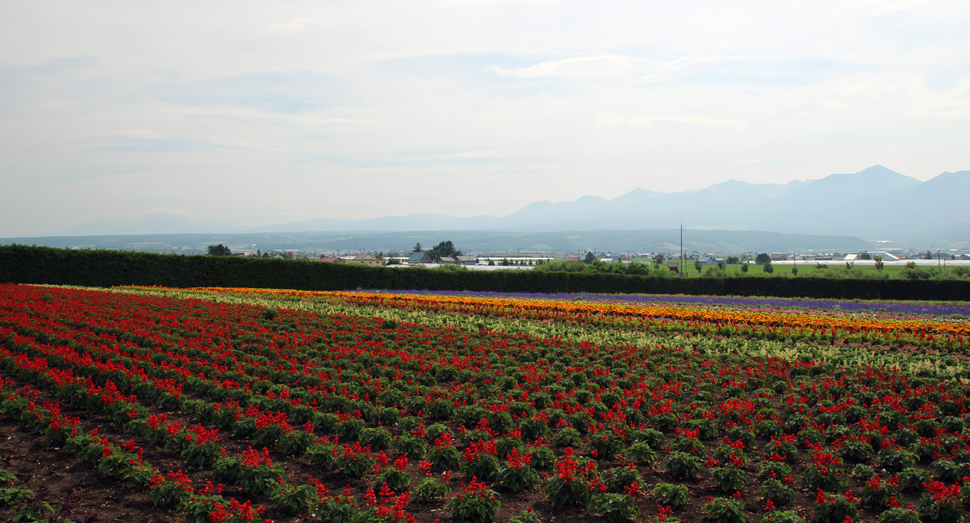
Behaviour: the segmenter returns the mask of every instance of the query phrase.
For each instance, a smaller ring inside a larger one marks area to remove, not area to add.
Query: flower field
[[[560,521],[876,522],[961,522],[970,503],[970,362],[970,324],[962,312],[874,310],[768,304],[601,300],[444,294],[135,288],[103,290],[0,284],[0,442],[0,458],[18,457],[0,464],[0,519],[21,517],[31,511],[52,521],[83,521],[94,512],[116,521],[331,521],[335,522]],[[63,491],[41,500],[40,483],[101,492],[70,501],[78,507],[67,517]],[[28,464],[31,452],[58,466]]]

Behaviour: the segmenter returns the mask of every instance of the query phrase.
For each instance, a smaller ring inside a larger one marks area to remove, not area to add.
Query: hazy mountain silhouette
[[[856,173],[833,174],[818,180],[796,181],[785,184],[761,184],[730,180],[695,191],[664,193],[638,188],[612,200],[594,196],[584,196],[574,201],[552,203],[548,201],[532,203],[507,216],[456,217],[442,214],[418,214],[362,220],[342,219],[316,219],[244,229],[223,224],[191,223],[180,217],[158,217],[141,221],[101,222],[77,226],[61,233],[66,235],[227,232],[265,233],[329,232],[346,231],[480,231],[543,232],[610,230],[652,230],[684,227],[696,230],[730,230],[763,231],[792,234],[853,236],[870,239],[911,240],[941,240],[964,237],[970,230],[966,201],[970,198],[970,171],[945,172],[925,183],[877,165]]]

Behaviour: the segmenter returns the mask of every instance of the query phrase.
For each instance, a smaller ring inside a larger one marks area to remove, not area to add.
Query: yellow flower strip
[[[878,333],[907,333],[919,335],[970,337],[970,323],[962,323],[875,318],[837,317],[796,313],[767,312],[739,309],[709,309],[663,305],[575,302],[541,299],[431,295],[391,293],[330,291],[307,291],[239,288],[197,288],[192,290],[219,292],[255,293],[286,296],[327,297],[355,303],[452,311],[461,313],[486,314],[526,315],[539,318],[582,319],[591,317],[628,318],[641,320],[666,319],[684,322],[701,322],[719,325],[741,325],[777,328]]]

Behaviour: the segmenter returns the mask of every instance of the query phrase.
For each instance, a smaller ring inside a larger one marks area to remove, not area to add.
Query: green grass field
[[[795,265],[789,264],[772,264],[774,272],[769,274],[764,272],[764,267],[753,263],[749,265],[746,276],[750,277],[763,276],[785,276],[792,277],[792,267],[798,268],[797,277],[816,277],[826,275],[841,277],[871,277],[883,275],[893,278],[901,277],[906,269],[905,265],[885,265],[881,272],[873,265],[853,265],[847,269],[845,262],[821,262],[827,268],[817,268],[816,262],[799,262]],[[956,276],[961,272],[966,271],[966,267],[949,266],[945,268],[934,266],[920,266],[919,270],[936,273],[938,272],[951,273]],[[719,272],[718,266],[703,266],[700,274],[695,268],[692,261],[687,261],[684,266],[688,277],[696,277],[708,272]],[[740,276],[744,275],[741,264],[725,265],[724,271],[727,276]],[[639,259],[633,261],[645,263],[649,260]]]

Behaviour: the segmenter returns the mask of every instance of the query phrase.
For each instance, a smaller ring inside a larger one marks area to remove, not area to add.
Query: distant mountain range
[[[535,232],[610,230],[653,230],[679,227],[682,217],[684,227],[692,229],[763,231],[794,234],[854,236],[874,240],[916,241],[920,240],[955,241],[970,239],[970,171],[946,172],[925,183],[877,165],[856,173],[831,175],[819,180],[795,181],[785,184],[758,184],[731,180],[696,191],[667,193],[638,189],[612,200],[587,195],[571,202],[537,202],[505,217],[483,216],[459,218],[446,215],[420,214],[363,220],[320,219],[257,227],[249,232],[476,230]]]
[[[507,216],[456,217],[442,214],[417,214],[361,220],[341,219],[316,219],[264,226],[248,229],[215,222],[193,222],[181,217],[160,216],[143,220],[105,221],[78,225],[60,233],[65,236],[228,233],[240,234],[326,232],[499,231],[521,235],[525,233],[610,230],[641,231],[679,229],[680,225],[693,230],[754,231],[823,236],[839,236],[910,243],[970,241],[970,214],[967,203],[970,198],[970,171],[947,172],[924,182],[877,165],[856,173],[830,175],[818,180],[796,181],[785,184],[760,184],[731,180],[696,191],[664,193],[639,188],[612,200],[586,195],[574,201],[553,203],[546,201],[533,203]]]

